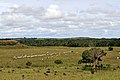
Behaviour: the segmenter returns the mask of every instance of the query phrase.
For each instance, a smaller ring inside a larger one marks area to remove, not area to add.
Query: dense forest
[[[120,46],[120,38],[110,38],[112,39],[104,38],[99,38],[101,39],[95,38],[18,38],[14,39],[0,39],[0,41],[3,40],[15,40],[22,44],[24,44],[30,46],[61,46],[76,47],[96,47],[111,46]],[[13,46],[14,45],[17,44],[12,42]],[[4,44],[5,46],[5,43]],[[7,44],[8,46],[8,43]]]
[[[14,38],[16,39],[0,39],[0,45],[16,45],[16,43],[19,42],[19,43],[24,44],[30,46],[61,46],[76,47],[96,47],[111,46],[120,46],[120,38],[113,38],[109,39],[105,38],[97,39],[99,38]],[[17,42],[13,41],[12,40],[16,40]],[[3,40],[8,40],[8,42],[6,41]],[[12,41],[10,42],[10,40]]]

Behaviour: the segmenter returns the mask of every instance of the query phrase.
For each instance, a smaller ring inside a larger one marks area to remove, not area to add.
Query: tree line
[[[76,47],[98,47],[113,46],[120,46],[120,39],[118,38],[112,39],[100,38],[102,39],[92,38],[84,38],[86,39],[82,38],[60,38],[62,39],[54,38],[22,38],[18,39],[14,39],[16,40],[23,44],[30,46],[61,46]]]

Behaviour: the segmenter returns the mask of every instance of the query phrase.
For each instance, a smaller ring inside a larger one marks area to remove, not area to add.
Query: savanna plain
[[[97,70],[93,75],[89,70],[85,70],[81,69],[87,64],[78,64],[78,62],[82,57],[82,52],[91,48],[92,47],[69,47],[55,46],[37,47],[23,47],[19,48],[16,46],[1,46],[0,49],[0,80],[120,80],[120,59],[118,59],[116,58],[120,56],[120,47],[113,47],[113,51],[108,51],[108,47],[98,47],[100,48],[106,52],[107,52],[107,55],[102,58],[102,64],[109,64],[110,66],[110,68],[109,69]],[[55,60],[61,60],[62,62],[62,64],[55,64]]]

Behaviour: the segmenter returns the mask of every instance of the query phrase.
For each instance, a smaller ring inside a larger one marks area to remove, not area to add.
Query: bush
[[[3,66],[0,66],[0,68],[3,68]]]
[[[23,68],[20,66],[16,67],[19,68]]]
[[[66,73],[63,73],[63,75],[66,75]]]
[[[90,70],[91,74],[94,74],[95,71],[92,69]]]
[[[76,68],[79,69],[79,67]]]
[[[108,48],[109,51],[113,51],[113,48],[111,47]]]
[[[54,63],[57,64],[62,64],[64,63],[60,60],[55,60]]]
[[[50,70],[49,70],[47,71],[46,72],[46,73],[50,73]]]
[[[45,72],[44,75],[48,76],[47,72],[46,74]]]
[[[0,71],[1,72],[2,72],[1,68]]]
[[[102,64],[101,68],[104,70],[110,69],[111,67],[111,65],[109,64]]]
[[[87,71],[91,71],[92,69],[92,67],[83,66],[82,69],[83,70]]]
[[[31,66],[32,64],[32,63],[28,61],[29,62],[26,62],[27,67],[28,66]]]
[[[78,64],[81,64],[82,62],[82,60],[80,60],[79,59]]]
[[[23,80],[25,76],[26,75],[22,75]]]

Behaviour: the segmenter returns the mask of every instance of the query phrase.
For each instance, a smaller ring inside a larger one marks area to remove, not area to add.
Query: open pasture
[[[105,64],[109,64],[111,65],[111,69],[107,70],[100,70],[96,72],[94,73],[96,74],[91,74],[91,72],[89,71],[83,71],[82,68],[85,64],[78,64],[78,60],[82,59],[81,58],[82,52],[85,50],[90,49],[90,47],[54,47],[49,46],[45,47],[35,47],[17,48],[14,49],[13,47],[0,47],[0,80],[120,80],[120,59],[116,58],[119,57],[120,57],[120,47],[112,47],[114,48],[113,51],[108,51],[108,47],[99,47],[107,52],[107,54],[103,59],[102,63]],[[64,63],[62,64],[55,64],[54,61],[56,60],[60,60]],[[26,62],[28,62],[28,61],[32,63],[32,65],[27,67]]]

